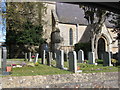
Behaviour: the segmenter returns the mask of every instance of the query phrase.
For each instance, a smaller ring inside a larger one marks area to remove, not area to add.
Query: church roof
[[[84,10],[80,8],[79,9],[79,5],[70,4],[64,3],[56,3],[56,11],[59,21],[59,22],[63,23],[67,23],[76,24],[88,25],[88,21],[84,18],[85,14],[84,16]],[[112,18],[109,17],[105,22],[106,26],[109,27],[113,27],[113,24],[109,23],[109,20]]]

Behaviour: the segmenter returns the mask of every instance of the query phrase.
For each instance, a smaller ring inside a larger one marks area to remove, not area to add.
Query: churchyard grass
[[[7,61],[24,61],[24,59],[7,59]]]
[[[20,68],[13,68],[12,72],[12,76],[27,76],[40,75],[48,75],[61,74],[69,74],[73,72],[71,72],[59,69],[54,67],[50,67],[46,65],[39,64],[38,66],[32,67],[27,67],[27,66]]]
[[[62,74],[69,74],[73,73],[65,70],[64,70],[56,68],[56,64],[55,60],[52,60],[52,65],[51,67],[46,65],[40,64],[38,66],[32,67],[24,66],[26,67],[17,68],[13,68],[12,70],[12,74],[10,75],[15,76],[25,76],[40,75],[47,75]],[[101,64],[96,65],[81,63],[77,63],[77,66],[79,66],[83,73],[88,73],[103,72],[116,72],[118,71],[118,67],[112,66],[104,66]],[[69,62],[64,62],[64,66],[65,68],[69,68],[68,63]],[[39,62],[41,62],[41,60],[39,57]],[[21,61],[23,60],[24,62],[24,59],[21,59]],[[19,59],[15,59],[13,60],[17,60]],[[13,59],[8,59],[11,60]],[[119,67],[120,69],[120,66]]]

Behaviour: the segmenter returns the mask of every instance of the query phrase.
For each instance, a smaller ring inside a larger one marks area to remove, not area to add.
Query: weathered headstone
[[[34,61],[35,63],[38,62],[38,58],[39,54],[37,52],[35,55],[35,60]]]
[[[3,47],[3,63],[2,68],[3,66],[2,70],[5,71],[6,71],[6,62],[7,64],[6,60],[7,54],[6,56],[7,52],[6,47]]]
[[[101,53],[101,58],[103,61],[103,53]]]
[[[104,52],[103,57],[103,65],[106,66],[112,66],[111,61],[111,56],[110,52]]]
[[[47,64],[49,66],[51,66],[51,62],[52,58],[51,52],[48,53]]]
[[[25,61],[27,61],[27,53],[25,53]]]
[[[53,60],[56,60],[56,53],[54,51],[53,56]]]
[[[75,73],[77,72],[77,56],[75,51],[70,52],[68,53],[69,59],[69,70]]]
[[[2,54],[3,58],[2,69],[3,76],[4,75],[9,75],[11,73],[7,72],[6,71],[6,66],[7,60],[6,62],[7,56],[7,51],[6,47],[3,47],[3,51],[2,49],[3,53],[3,56]]]
[[[46,54],[45,50],[43,50],[42,55],[42,64],[45,64],[45,58]]]
[[[84,54],[83,50],[79,50],[78,53],[78,61],[79,63],[83,63],[84,61]]]
[[[95,64],[95,56],[94,52],[89,52],[88,55],[89,64]]]
[[[120,65],[120,49],[119,47],[118,56],[118,62]]]
[[[54,53],[50,52],[51,58],[52,61],[53,59],[53,54]]]
[[[31,52],[29,52],[29,56],[28,61],[31,62],[32,62],[31,56]]]
[[[0,47],[0,68],[2,68],[2,47]]]
[[[56,65],[56,67],[61,68],[59,69],[64,69],[64,51],[62,50],[58,51],[57,52]]]

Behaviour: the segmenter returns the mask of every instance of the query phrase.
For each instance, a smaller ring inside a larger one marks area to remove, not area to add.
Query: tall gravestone
[[[109,52],[104,52],[103,57],[103,65],[106,66],[112,66],[111,61],[111,53]]]
[[[59,69],[64,69],[64,51],[62,50],[58,51],[60,50],[57,51],[56,63],[56,67],[61,68]]]
[[[120,65],[120,46],[119,44],[118,56],[118,62]]]
[[[2,67],[2,47],[0,47],[0,70]]]
[[[3,57],[2,70],[3,75],[9,75],[11,73],[7,72],[6,71],[6,66],[7,60],[6,62],[7,56],[7,51],[6,47],[3,47],[3,51],[2,49],[3,53],[2,55]]]
[[[52,58],[51,52],[48,53],[47,64],[49,66],[51,66],[51,62]]]
[[[31,52],[29,52],[29,56],[28,61],[31,62],[32,62],[31,56]]]
[[[3,47],[3,66],[2,64],[3,69],[2,67],[3,72],[6,72],[6,65],[7,61],[6,63],[7,52],[6,47]]]
[[[88,55],[89,64],[95,64],[95,56],[94,52],[89,52]]]
[[[78,53],[78,61],[79,63],[83,63],[84,61],[84,54],[83,50],[79,50]]]
[[[69,61],[69,70],[75,73],[77,72],[77,56],[75,51],[70,52],[68,53]]]
[[[25,61],[27,61],[27,53],[25,53]]]
[[[34,62],[37,63],[38,62],[38,58],[39,54],[37,53],[35,54],[35,58]]]
[[[42,55],[42,64],[45,64],[45,55],[46,57],[45,52],[46,54],[45,50],[43,50]]]

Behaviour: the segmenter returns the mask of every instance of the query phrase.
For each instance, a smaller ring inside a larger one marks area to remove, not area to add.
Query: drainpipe
[[[76,24],[76,43],[78,43],[78,28],[79,24]]]

